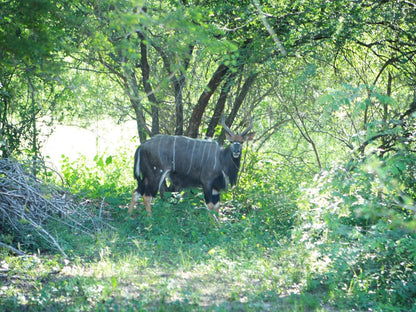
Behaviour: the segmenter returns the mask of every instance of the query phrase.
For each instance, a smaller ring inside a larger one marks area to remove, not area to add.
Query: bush
[[[68,158],[63,155],[62,162],[62,173],[66,182],[72,193],[77,194],[78,196],[90,199],[104,199],[113,204],[124,205],[127,200],[127,193],[131,194],[132,191],[135,186],[135,182],[133,176],[133,157],[123,152],[116,156],[108,155],[110,156],[99,155],[95,156],[92,164],[89,164],[85,158],[81,158],[76,161],[70,162]]]
[[[296,201],[298,194],[298,186],[292,176],[293,170],[287,167],[281,166],[277,162],[266,157],[266,155],[259,153],[250,153],[246,152],[247,157],[243,159],[237,186],[233,189],[223,193],[222,198],[226,207],[233,207],[240,214],[237,220],[247,217],[256,218],[263,231],[286,233],[291,229],[296,211]]]
[[[344,298],[345,302],[353,302],[353,307],[361,309],[380,308],[384,305],[403,307],[407,309],[416,308],[414,301],[416,294],[416,277],[415,273],[416,253],[415,217],[414,208],[415,188],[414,181],[416,157],[404,149],[397,153],[380,157],[373,156],[357,162],[347,167],[341,166],[318,176],[313,187],[305,188],[304,199],[300,204],[300,217],[301,225],[294,234],[305,243],[312,244],[322,257],[328,257],[331,262],[327,273],[318,277],[329,290],[328,300],[340,303],[340,298]]]

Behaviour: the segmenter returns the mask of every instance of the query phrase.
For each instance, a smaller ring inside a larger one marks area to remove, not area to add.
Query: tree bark
[[[103,57],[99,53],[98,55],[100,63],[104,65],[111,73],[119,77],[119,83],[123,88],[129,99],[135,113],[137,126],[137,130],[139,137],[140,142],[144,142],[147,138],[147,135],[151,136],[152,134],[151,130],[147,126],[146,124],[142,106],[138,92],[139,88],[134,70],[128,68],[121,65],[122,71],[118,70],[112,65],[105,61]],[[121,60],[119,64],[122,64]]]
[[[213,137],[215,133],[215,129],[219,122],[224,111],[225,104],[231,88],[234,83],[237,76],[237,73],[233,73],[229,75],[228,76],[222,89],[219,97],[216,104],[213,115],[208,126],[206,136],[209,137]]]
[[[202,93],[196,105],[193,110],[187,131],[187,135],[190,137],[195,138],[198,136],[199,129],[203,115],[211,97],[216,90],[220,83],[222,82],[230,68],[223,64],[219,65],[219,66],[206,87]]]
[[[147,127],[144,115],[143,110],[138,91],[139,89],[136,77],[134,71],[132,70],[125,69],[123,78],[125,91],[128,96],[135,113],[139,138],[142,143],[147,139],[147,135],[152,136],[152,131]]]
[[[175,113],[176,117],[175,132],[176,135],[183,135],[183,89],[185,82],[185,75],[181,74],[179,78],[174,77],[173,81],[175,97]]]
[[[160,47],[156,45],[153,45],[154,49],[160,54],[163,60],[165,68],[169,76],[172,85],[174,89],[175,103],[175,114],[176,118],[175,129],[175,135],[183,135],[184,120],[183,115],[183,89],[185,85],[186,79],[186,72],[189,66],[194,48],[194,45],[189,45],[188,53],[184,54],[183,61],[182,65],[178,55],[173,55],[166,52]],[[181,74],[176,75],[171,66],[170,58],[174,58],[172,57],[176,56],[178,60],[178,66],[179,70],[176,70]]]
[[[258,73],[254,73],[248,77],[244,83],[240,93],[239,94],[236,98],[233,105],[230,115],[228,117],[225,122],[228,127],[231,127],[244,100],[250,89],[254,83],[258,75]],[[220,144],[224,143],[225,139],[225,134],[223,130],[218,140]]]
[[[152,135],[156,135],[156,134],[160,133],[159,118],[159,109],[158,102],[154,93],[151,85],[149,81],[150,75],[150,67],[148,62],[147,53],[147,45],[143,42],[144,37],[140,36],[142,40],[140,44],[141,50],[141,60],[142,80],[143,86],[149,101],[151,102],[152,122]]]
[[[151,130],[147,128],[144,116],[141,111],[140,106],[141,106],[140,101],[130,98],[130,101],[134,110],[136,118],[136,121],[137,127],[140,143],[145,142],[147,138],[147,134],[151,136]]]

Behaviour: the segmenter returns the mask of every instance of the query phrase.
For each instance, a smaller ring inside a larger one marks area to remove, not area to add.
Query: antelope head
[[[242,148],[242,143],[246,141],[251,140],[254,136],[255,132],[248,133],[253,127],[253,120],[251,116],[250,119],[250,123],[248,127],[240,134],[234,134],[225,123],[225,117],[223,114],[222,121],[222,126],[225,132],[227,138],[230,142],[230,147],[234,158],[238,158],[241,156]]]

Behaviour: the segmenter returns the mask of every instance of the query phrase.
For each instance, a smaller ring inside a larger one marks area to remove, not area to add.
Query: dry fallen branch
[[[0,247],[6,248],[13,252],[14,253],[20,256],[26,255],[25,254],[25,253],[13,247],[8,245],[1,242],[0,243]]]
[[[31,174],[24,165],[16,161],[8,159],[0,159],[0,234],[7,229],[8,233],[12,232],[13,236],[20,236],[20,239],[28,236],[27,233],[35,234],[57,249],[64,255],[66,255],[59,242],[58,233],[50,233],[50,224],[59,224],[74,232],[81,232],[92,236],[97,231],[99,231],[104,224],[101,219],[97,217],[88,209],[84,206],[68,199],[68,195],[64,190],[53,184],[44,182]],[[16,248],[3,243],[2,246],[8,246],[9,249],[15,252]]]

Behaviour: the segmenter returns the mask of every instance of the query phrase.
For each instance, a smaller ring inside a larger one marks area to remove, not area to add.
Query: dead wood
[[[20,162],[9,159],[0,159],[0,234],[7,234],[18,240],[20,246],[30,243],[24,240],[30,238],[33,245],[33,237],[39,238],[66,256],[65,252],[61,244],[57,227],[65,231],[70,231],[78,233],[82,233],[93,236],[95,232],[100,230],[105,225],[99,217],[95,216],[90,207],[76,202],[70,194],[53,183],[48,183],[31,174],[30,167]],[[3,243],[0,245],[18,254],[22,251],[8,244]],[[42,170],[48,170],[44,166]]]

